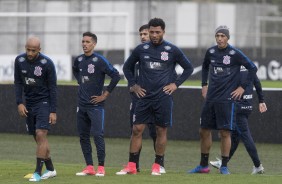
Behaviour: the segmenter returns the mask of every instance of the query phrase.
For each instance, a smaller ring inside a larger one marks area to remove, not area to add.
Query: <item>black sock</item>
[[[159,164],[160,166],[163,162],[164,158],[164,156],[159,155],[155,155],[155,163]]]
[[[45,159],[39,158],[37,158],[37,160],[35,172],[39,174],[41,177],[42,169],[44,162]]]
[[[98,166],[104,166],[104,161],[99,161],[98,164]]]
[[[136,169],[139,170],[140,169],[139,166],[139,160],[142,147],[141,147],[139,151],[137,156],[135,157],[137,157],[136,160],[137,158],[136,163]]]
[[[222,156],[222,162],[221,167],[227,167],[227,162],[228,164],[229,157]]]
[[[54,168],[51,158],[48,158],[44,160],[46,167],[46,169],[50,171],[54,171]]]
[[[132,162],[137,163],[139,159],[139,152],[135,152],[137,153],[130,153],[129,156],[129,162]]]
[[[201,160],[200,165],[204,167],[208,166],[209,153],[201,153]]]

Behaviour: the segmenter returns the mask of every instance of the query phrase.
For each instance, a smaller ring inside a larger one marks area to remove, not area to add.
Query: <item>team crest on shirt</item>
[[[171,50],[171,48],[172,47],[168,46],[163,47],[166,49],[164,50]]]
[[[168,54],[168,52],[161,52],[161,60],[166,61],[169,59]]]
[[[89,64],[88,67],[87,71],[89,72],[87,73],[94,73],[95,69],[95,65],[91,64]]]
[[[231,57],[227,55],[225,56],[223,56],[223,64],[227,65],[230,64],[230,59]]]
[[[230,55],[234,55],[236,53],[235,50],[231,50],[229,53]]]
[[[20,62],[24,62],[25,60],[25,58],[23,57],[21,57],[17,60]]]
[[[95,56],[92,60],[93,62],[97,62],[98,60],[97,56],[96,58]]]
[[[147,44],[142,47],[145,49],[149,49],[150,46]]]
[[[34,75],[37,76],[41,76],[42,74],[42,68],[40,66],[36,66],[34,71]]]
[[[39,61],[43,64],[46,64],[47,62],[47,60],[46,59],[42,59]]]
[[[80,63],[83,59],[83,58],[82,56],[77,59]]]

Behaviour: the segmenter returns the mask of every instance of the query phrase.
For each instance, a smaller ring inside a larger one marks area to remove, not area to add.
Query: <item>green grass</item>
[[[141,172],[133,176],[116,176],[115,172],[119,171],[128,160],[128,153],[129,139],[112,139],[106,138],[106,176],[102,178],[98,178],[94,176],[80,177],[76,177],[75,173],[81,170],[84,166],[84,162],[79,143],[78,137],[58,136],[49,136],[52,158],[58,174],[56,178],[43,181],[43,183],[62,184],[83,184],[90,183],[113,184],[150,183],[160,183],[164,184],[179,183],[187,183],[192,184],[201,183],[234,184],[253,183],[255,184],[260,183],[275,184],[281,183],[282,175],[281,167],[282,163],[281,153],[282,149],[282,145],[276,144],[257,144],[257,148],[267,174],[252,176],[250,174],[253,164],[241,143],[236,153],[229,164],[229,168],[232,173],[230,176],[221,176],[216,169],[212,168],[210,174],[196,174],[192,175],[186,174],[186,171],[196,166],[199,162],[199,141],[168,141],[165,159],[165,165],[168,173],[159,177],[150,175],[150,169],[154,159],[154,154],[151,140],[144,140],[140,161],[141,165]],[[22,178],[25,174],[32,173],[35,167],[35,144],[31,136],[18,134],[0,134],[0,145],[1,149],[0,154],[0,179],[1,183],[17,184],[20,183],[28,183],[27,179]],[[212,148],[210,157],[215,158],[219,152],[219,143],[215,142]],[[95,148],[93,145],[93,155],[94,163],[97,163]]]

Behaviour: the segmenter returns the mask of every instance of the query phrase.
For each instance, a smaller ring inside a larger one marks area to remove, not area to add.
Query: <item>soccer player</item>
[[[47,135],[50,127],[56,123],[57,87],[56,71],[52,60],[40,52],[41,49],[40,44],[40,38],[33,36],[28,38],[25,47],[26,53],[18,55],[15,60],[14,80],[16,97],[16,102],[18,106],[18,112],[21,117],[25,117],[27,130],[31,136],[32,134],[37,145],[36,152],[36,168],[32,176],[28,181],[39,181],[42,179],[47,179],[56,176],[56,171],[54,168],[50,155],[50,150]],[[46,170],[42,175],[42,169],[44,162],[46,166]],[[24,106],[23,93],[25,97],[25,104]]]
[[[148,24],[144,24],[146,25],[142,25],[139,29],[139,36],[141,43],[144,43],[149,41],[150,40],[149,35],[149,28]],[[130,123],[131,129],[132,131],[133,123],[134,112],[136,105],[136,101],[137,103],[138,99],[134,94],[132,90],[130,93],[130,94],[132,102],[131,101],[130,108]],[[156,128],[154,123],[150,122],[147,125],[147,126],[149,130],[149,134],[153,141],[154,150],[155,150],[156,136],[157,138],[156,132]],[[137,62],[134,69],[134,75],[136,79],[137,81],[138,79],[139,69],[139,65]],[[140,172],[139,163],[139,159],[142,147],[142,144],[141,146],[136,163],[136,166],[137,172]],[[160,171],[162,174],[166,173],[164,166],[164,158],[160,164]],[[151,121],[154,121],[152,117]]]
[[[109,62],[106,58],[93,51],[97,43],[97,37],[94,33],[88,32],[84,32],[82,40],[82,46],[84,53],[76,58],[73,65],[73,73],[79,85],[77,115],[77,127],[80,139],[80,143],[86,164],[86,166],[82,172],[75,173],[78,176],[84,176],[88,175],[105,176],[105,171],[104,165],[105,157],[104,127],[104,102],[116,86],[120,79],[119,73]],[[94,135],[94,142],[96,146],[98,161],[98,167],[96,172],[94,168],[92,154],[92,148],[90,139],[90,135]],[[105,75],[108,75],[111,79],[110,83],[103,92]]]
[[[159,18],[154,18],[149,21],[149,33],[150,41],[139,45],[135,48],[125,63],[123,69],[124,73],[133,92],[139,98],[135,106],[133,127],[130,146],[129,161],[125,168],[115,174],[117,175],[136,174],[136,163],[139,156],[139,151],[142,144],[142,135],[147,123],[151,122],[153,116],[157,134],[156,142],[155,161],[152,167],[152,175],[161,175],[160,170],[160,165],[162,162],[167,141],[167,127],[172,125],[172,110],[173,106],[172,93],[193,73],[193,68],[190,62],[179,48],[163,39],[165,32],[165,22]],[[177,62],[184,70],[179,78],[175,79],[175,67]],[[138,61],[140,67],[138,80],[135,79],[133,69]]]
[[[207,50],[202,67],[202,96],[206,99],[201,113],[200,128],[201,160],[199,165],[195,168],[189,171],[189,173],[208,173],[210,170],[208,166],[209,153],[212,143],[211,129],[218,129],[221,139],[221,148],[222,164],[219,170],[221,174],[230,174],[227,164],[231,145],[231,140],[230,131],[234,130],[235,117],[236,113],[235,108],[235,101],[241,98],[247,86],[250,86],[256,74],[257,69],[253,62],[239,50],[228,44],[228,41],[230,37],[229,32],[229,28],[226,26],[219,26],[215,31],[215,37],[217,45],[212,47]],[[240,82],[240,69],[242,65],[249,71],[246,80]],[[208,77],[209,79],[209,87],[207,81]]]
[[[248,125],[248,118],[252,111],[253,107],[252,108],[253,90],[253,85],[249,85],[246,89],[241,99],[237,101],[237,109],[235,130],[232,131],[231,136],[231,148],[229,156],[229,161],[235,152],[239,144],[240,139],[242,140],[246,149],[252,160],[254,165],[253,170],[251,174],[264,174],[264,169],[259,158],[257,150]],[[255,87],[258,96],[259,104],[259,111],[262,113],[268,111],[265,103],[261,85],[260,81],[256,75],[253,83]],[[210,164],[214,167],[219,169],[221,165],[221,159],[217,159],[217,161],[210,161]],[[248,72],[242,65],[241,70],[241,80],[246,80],[247,74]]]

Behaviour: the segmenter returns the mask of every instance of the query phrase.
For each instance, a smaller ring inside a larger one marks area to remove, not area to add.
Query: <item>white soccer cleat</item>
[[[41,179],[47,179],[55,177],[57,175],[56,170],[53,171],[47,170],[42,174]]]
[[[165,174],[166,172],[165,168],[162,166],[160,166],[160,172],[161,174]]]
[[[253,175],[256,174],[263,174],[264,173],[264,169],[261,163],[259,167],[257,167],[253,166],[253,170],[251,174]]]
[[[217,161],[210,161],[210,164],[214,167],[218,169],[220,169],[222,162],[222,160],[218,158],[217,159],[216,157]]]

